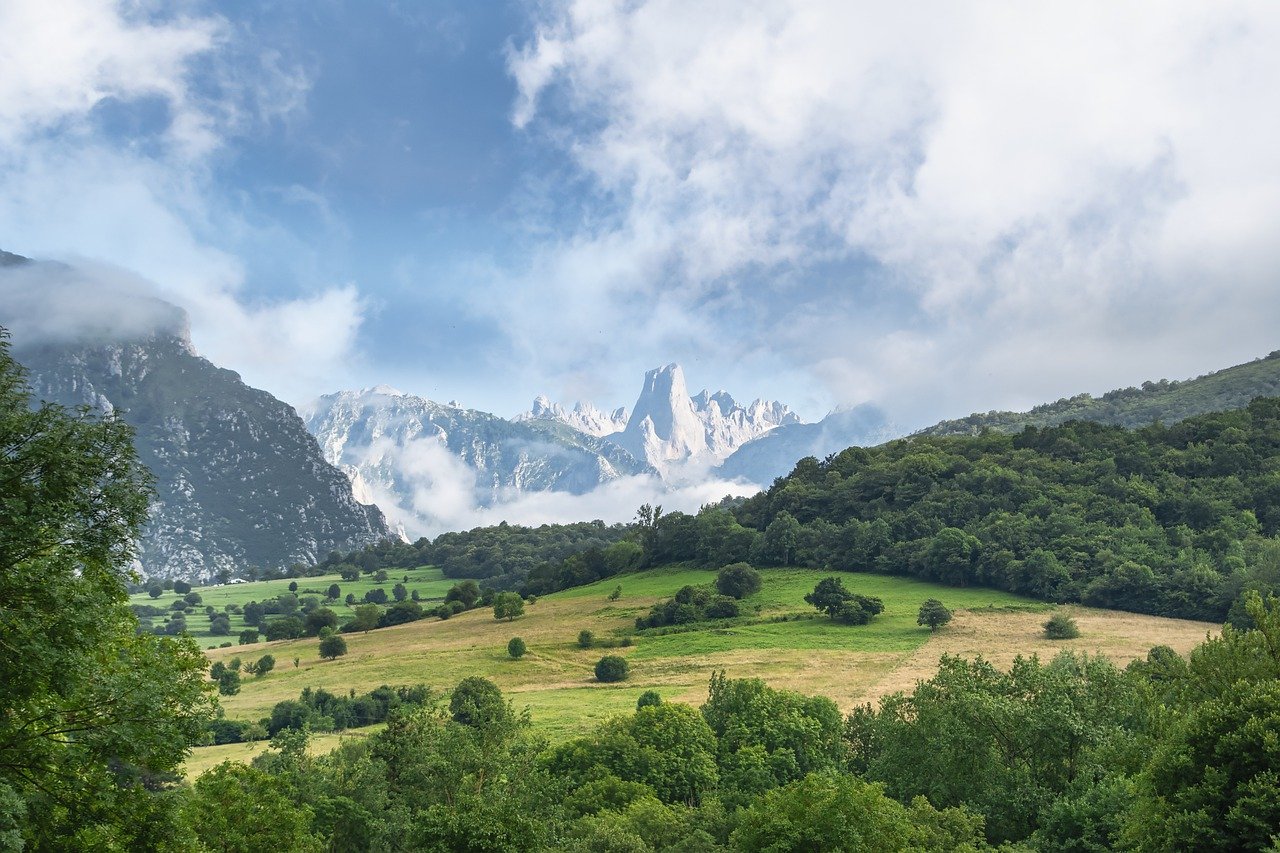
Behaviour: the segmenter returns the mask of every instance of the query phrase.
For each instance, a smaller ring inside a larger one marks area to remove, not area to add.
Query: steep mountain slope
[[[31,371],[31,384],[38,397],[71,405],[85,404],[104,411],[119,410],[136,431],[139,456],[157,478],[157,496],[139,554],[143,569],[149,575],[212,578],[224,571],[237,574],[250,566],[282,566],[297,562],[313,562],[328,552],[362,546],[390,534],[379,509],[356,502],[348,480],[321,457],[318,447],[293,409],[267,393],[244,385],[236,373],[218,368],[194,354],[184,337],[169,334],[136,341],[69,348],[48,346],[17,350],[17,356]]]
[[[714,471],[726,479],[743,481],[765,486],[792,470],[798,460],[810,456],[820,459],[851,446],[873,446],[900,436],[901,432],[887,420],[883,411],[869,403],[846,410],[836,410],[817,423],[789,423],[741,446]]]
[[[186,333],[186,316],[177,308],[153,297],[116,292],[68,267],[50,264],[10,263],[0,290],[0,323],[14,332],[14,357],[28,368],[34,397],[72,406],[86,405],[101,412],[117,411],[135,428],[138,456],[156,478],[156,496],[140,548],[140,564],[147,575],[206,579],[259,567],[314,561],[330,551],[360,547],[390,534],[379,509],[357,503],[345,476],[324,461],[315,442],[293,409],[269,394],[246,386],[236,373],[215,366],[195,353]],[[68,308],[89,301],[94,309],[75,319]],[[120,316],[139,321],[122,333]]]
[[[421,516],[429,516],[431,503],[455,496],[485,507],[508,491],[565,491],[579,495],[621,477],[653,471],[617,446],[548,418],[512,422],[491,414],[441,404],[384,386],[358,391],[345,391],[320,397],[305,413],[307,426],[317,438],[327,459],[347,473],[361,495],[374,497],[398,520],[415,532]]]
[[[1268,356],[1189,380],[1146,382],[1139,388],[1116,389],[1096,398],[1087,393],[1045,404],[1021,413],[996,411],[972,414],[965,418],[945,421],[919,431],[917,435],[975,435],[986,429],[1002,432],[1016,432],[1027,426],[1054,426],[1070,420],[1081,420],[1131,427],[1143,426],[1158,420],[1168,424],[1197,415],[1242,407],[1255,397],[1280,395],[1280,351]]]

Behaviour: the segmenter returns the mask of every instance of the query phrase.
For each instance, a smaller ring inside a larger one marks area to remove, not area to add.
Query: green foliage
[[[263,677],[273,670],[275,665],[275,657],[269,653],[261,657],[253,664],[249,668],[250,673],[259,678]]]
[[[1247,590],[1270,592],[1280,587],[1280,478],[1267,466],[1275,457],[1274,436],[1280,428],[1280,399],[1256,399],[1243,409],[1189,418],[1173,426],[1154,425],[1132,430],[1075,422],[1008,435],[993,433],[961,438],[915,437],[870,448],[851,448],[822,461],[802,459],[793,473],[733,510],[738,522],[760,532],[759,552],[773,563],[902,574],[959,586],[984,585],[1044,599],[1204,620],[1221,620]],[[670,551],[670,559],[697,559],[697,548]]]
[[[748,564],[740,562],[723,567],[716,576],[716,589],[723,595],[737,599],[741,599],[760,591],[762,583],[760,574]]]
[[[493,611],[495,620],[505,619],[510,622],[524,614],[524,602],[519,594],[511,592],[500,592],[493,598]]]
[[[319,647],[319,654],[322,659],[334,660],[338,657],[346,655],[347,651],[347,645],[345,639],[339,634],[332,634],[320,640]]]
[[[151,828],[171,825],[176,804],[169,782],[191,745],[197,742],[213,710],[203,657],[190,641],[136,634],[137,621],[127,606],[125,582],[146,515],[151,484],[132,447],[132,431],[120,420],[48,405],[33,406],[21,369],[13,361],[0,331],[0,589],[0,836],[7,844],[19,836],[27,849],[92,849],[114,844],[117,850],[152,846]]]
[[[621,597],[622,593],[622,589],[621,585],[617,585],[611,592],[608,597],[608,601],[617,601]]]
[[[713,619],[733,618],[740,615],[741,609],[735,598],[715,593],[709,587],[688,585],[678,590],[672,599],[654,605],[647,616],[637,618],[635,627],[642,629],[676,625],[683,625]]]
[[[485,678],[472,676],[464,679],[455,687],[450,699],[449,710],[452,718],[455,722],[475,728],[485,728],[507,726],[515,719],[509,705],[504,699],[500,690],[493,682]]]
[[[914,847],[915,831],[907,809],[885,795],[881,787],[852,777],[832,774],[813,774],[764,795],[741,815],[732,839],[735,849],[781,853],[823,850],[878,851],[893,853]]]
[[[805,601],[842,624],[857,625],[867,624],[876,615],[883,611],[883,603],[881,599],[850,592],[838,577],[828,577],[819,582],[813,591],[805,596]]]
[[[1064,612],[1055,612],[1044,625],[1044,636],[1049,639],[1058,640],[1078,638],[1080,634],[1079,629],[1074,619],[1068,614]]]
[[[587,649],[591,648],[595,642],[595,637],[592,631],[584,629],[585,630],[580,631],[577,638],[577,643],[580,648]]]
[[[507,650],[510,657],[517,660],[524,656],[527,651],[526,645],[522,638],[518,637],[514,637],[507,643]]]
[[[637,698],[637,710],[644,707],[657,706],[663,703],[660,694],[655,690],[646,690]]]
[[[196,835],[207,849],[236,853],[257,853],[262,850],[297,851],[321,851],[325,846],[309,832],[312,814],[309,808],[295,804],[285,780],[244,765],[228,762],[216,767],[201,776],[193,787],[193,795],[186,808],[186,816]]]
[[[629,672],[629,664],[625,658],[614,655],[609,655],[601,658],[595,666],[594,673],[597,680],[604,683],[619,682],[627,679]]]
[[[229,696],[239,693],[241,686],[241,677],[238,671],[230,669],[226,669],[216,676],[219,694]]]
[[[952,612],[938,599],[931,598],[923,602],[920,608],[917,621],[918,625],[929,627],[931,631],[935,631],[940,627],[949,623],[953,617]]]

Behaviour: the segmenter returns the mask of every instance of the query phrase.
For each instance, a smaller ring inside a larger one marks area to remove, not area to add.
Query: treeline
[[[333,552],[317,565],[306,569],[306,573],[314,575],[357,570],[370,574],[378,569],[409,568],[425,565],[439,566],[446,577],[482,581],[489,587],[505,590],[519,588],[535,568],[549,563],[558,565],[571,556],[593,550],[603,551],[627,537],[628,529],[624,524],[609,525],[597,520],[567,524],[548,524],[532,527],[503,523],[466,531],[444,533],[432,540],[422,538],[411,544],[387,540],[350,553]]]
[[[1163,646],[1122,670],[1103,658],[1064,652],[1052,660],[1018,659],[1007,673],[980,659],[943,658],[937,676],[843,717],[834,702],[716,674],[700,709],[645,693],[636,710],[556,747],[539,740],[491,682],[469,677],[443,702],[393,709],[384,730],[324,756],[307,755],[305,730],[288,727],[251,767],[224,763],[179,793],[182,820],[196,838],[222,849],[573,851],[1042,850],[1273,850],[1280,828],[1280,783],[1275,774],[1274,731],[1280,720],[1280,601],[1250,603],[1257,630],[1228,629],[1184,658]]]
[[[348,695],[334,694],[322,688],[304,688],[298,699],[281,701],[273,707],[270,715],[255,722],[236,720],[220,716],[208,722],[204,744],[221,744],[263,740],[277,735],[286,730],[317,732],[341,731],[373,725],[386,721],[392,712],[410,706],[421,706],[433,701],[432,691],[424,685],[393,687],[384,685],[368,693],[357,695],[353,688]]]

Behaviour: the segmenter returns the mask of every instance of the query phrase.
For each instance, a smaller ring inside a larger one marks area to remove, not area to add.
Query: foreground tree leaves
[[[0,685],[0,806],[9,816],[25,814],[20,836],[29,848],[114,850],[182,847],[184,833],[174,830],[161,841],[148,835],[172,821],[178,799],[170,794],[179,767],[213,710],[202,655],[190,640],[136,635],[136,622],[127,608],[124,584],[150,496],[150,478],[134,455],[131,430],[120,420],[47,405],[32,409],[22,370],[9,355],[7,342],[0,336]]]

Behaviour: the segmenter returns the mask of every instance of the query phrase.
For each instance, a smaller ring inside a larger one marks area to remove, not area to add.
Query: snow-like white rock
[[[628,420],[628,412],[624,406],[611,412],[605,412],[588,402],[578,402],[571,408],[552,402],[544,395],[539,395],[534,400],[531,409],[516,415],[513,420],[518,422],[536,420],[557,421],[588,435],[603,437],[622,431],[626,427]]]

